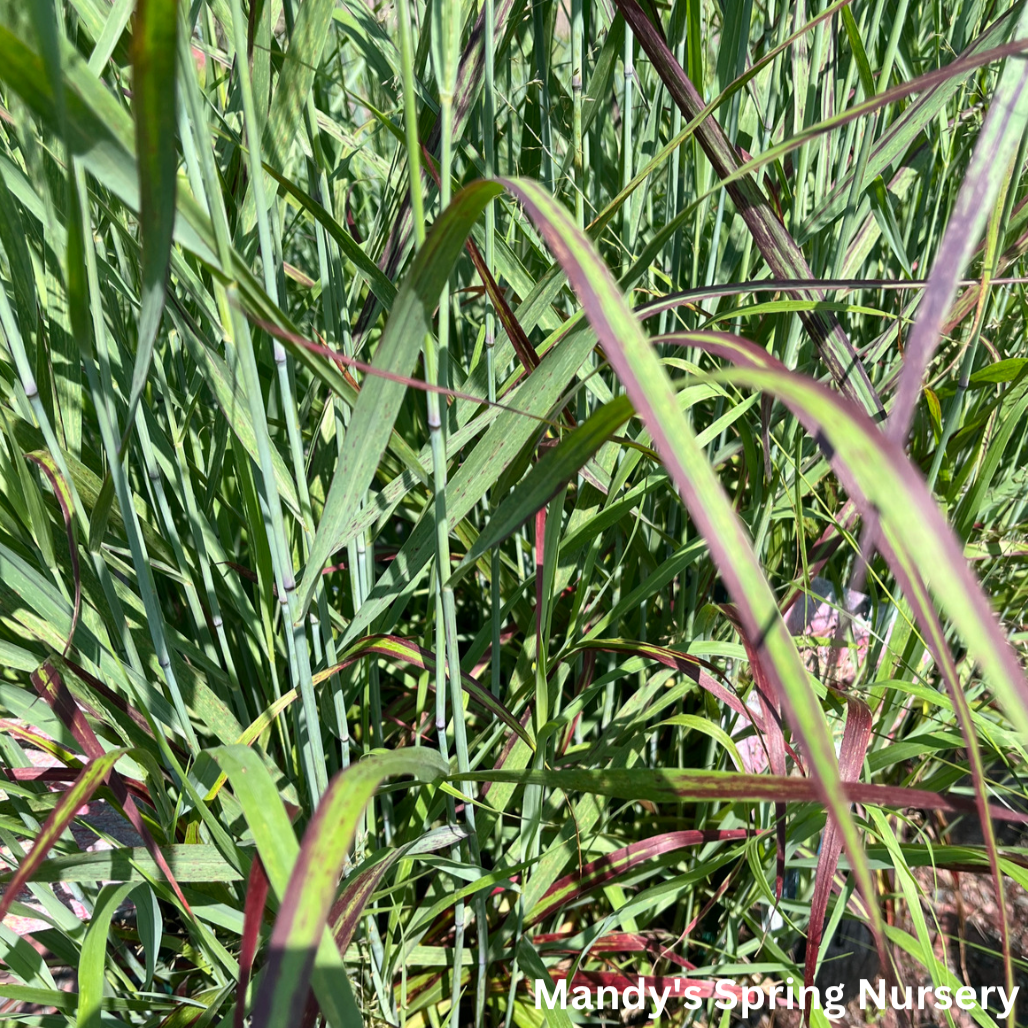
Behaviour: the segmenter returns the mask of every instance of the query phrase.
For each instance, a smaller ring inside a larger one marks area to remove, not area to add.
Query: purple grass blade
[[[885,426],[890,439],[903,443],[909,431],[925,371],[938,344],[943,324],[952,305],[959,280],[978,242],[1028,122],[1028,60],[1010,59],[1004,69],[984,123],[931,272],[914,328],[909,338],[893,405]],[[1028,13],[1023,11],[1014,35],[1021,37],[1028,34]]]

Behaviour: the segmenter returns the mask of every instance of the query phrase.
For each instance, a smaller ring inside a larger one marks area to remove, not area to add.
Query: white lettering
[[[548,991],[545,979],[535,979],[536,1010],[542,1009],[541,1003],[545,1003],[547,1008],[552,1010],[559,1005],[560,1009],[565,1009],[567,1001],[567,980],[563,979],[556,983],[550,982],[551,985],[555,985],[552,997]]]
[[[698,986],[690,986],[685,989],[683,994],[685,1001],[684,1005],[687,1010],[694,1011],[700,1009],[702,1002],[701,991]]]
[[[902,988],[903,1002],[900,1001],[900,987],[893,986],[891,990],[892,1002],[892,1008],[903,1010],[913,1009],[913,997],[911,987],[907,986]]]
[[[820,995],[819,987],[813,986],[805,986],[800,989],[798,999],[801,1010],[808,1011],[811,1009],[821,1008]],[[808,996],[813,993],[812,1007],[808,1006]]]
[[[661,1016],[667,1003],[668,998],[671,992],[671,986],[665,986],[662,994],[658,993],[657,988],[653,986],[648,989],[655,1009],[651,1019],[656,1020]]]
[[[721,1010],[731,1010],[735,1008],[738,1002],[736,995],[732,990],[732,983],[724,979],[719,979],[715,987],[716,1007]]]
[[[629,986],[622,992],[622,1002],[624,1010],[637,1010],[642,1009],[645,1005],[644,986],[643,979],[640,977],[636,986]],[[637,999],[630,1002],[629,993],[634,993]]]
[[[1005,1005],[1000,1014],[1000,1019],[1007,1019],[1013,1011],[1020,986],[1015,986],[1008,997],[1005,988],[1001,987],[997,989],[1000,1000]]]
[[[574,995],[572,1001],[572,1007],[577,1010],[591,1010],[591,991],[587,986],[581,985],[575,987],[573,990]]]
[[[861,1010],[867,1009],[867,999],[872,999],[879,1010],[885,1009],[886,1004],[886,985],[884,980],[879,982],[877,992],[872,989],[871,984],[867,979],[862,979],[860,987],[859,1004]]]
[[[666,979],[663,987],[647,986],[642,976],[621,990],[611,984],[594,989],[586,985],[577,985],[569,989],[569,980],[534,979],[535,1010],[567,1009],[570,990],[571,1007],[576,1011],[612,1010],[641,1011],[651,1005],[650,1021],[656,1022],[666,1015],[671,997],[681,998],[686,1011],[698,1011],[703,1005],[705,992],[703,985],[689,984],[689,978]],[[861,1011],[870,1005],[878,1009],[947,1011],[955,1007],[965,1011],[987,1010],[991,1001],[998,1007],[999,1020],[1007,1020],[1012,1016],[1020,988],[1015,987],[1008,993],[1005,987],[983,986],[980,991],[968,986],[893,986],[889,988],[884,980],[861,979],[858,999]],[[731,978],[713,980],[713,993],[707,995],[721,1011],[738,1010],[744,1019],[763,1009],[766,1000],[769,1012],[782,1005],[794,1010],[794,994],[791,977],[786,985],[766,980],[760,985],[738,985]],[[825,988],[823,1007],[821,990],[816,986],[799,986],[795,997],[801,1010],[821,1009],[830,1022],[845,1017],[844,984]]]
[[[825,998],[828,1002],[824,1009],[826,1016],[831,1020],[835,1020],[841,1018],[845,1015],[845,1007],[842,1003],[844,996],[844,987],[841,982],[840,984],[827,988],[825,992]]]
[[[762,1008],[765,995],[763,991],[756,986],[744,986],[742,992],[741,1015],[744,1019],[747,1018],[751,1010],[757,1010]]]
[[[959,1008],[965,1010],[971,1010],[976,1006],[975,993],[973,988],[965,986],[958,989],[956,993],[956,1003]]]

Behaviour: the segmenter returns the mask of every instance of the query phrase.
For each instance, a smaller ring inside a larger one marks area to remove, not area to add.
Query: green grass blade
[[[713,554],[721,574],[739,610],[740,619],[786,705],[790,723],[803,739],[817,788],[839,827],[862,891],[870,904],[874,889],[853,819],[842,797],[835,753],[820,706],[747,536],[677,402],[670,383],[647,339],[619,294],[610,274],[564,210],[533,183],[510,181],[509,186],[521,199],[563,266],[634,405],[644,419],[672,477]],[[883,935],[876,917],[873,923],[878,939]]]
[[[423,747],[407,752],[376,755],[340,773],[331,784],[307,830],[287,886],[272,935],[270,961],[265,970],[255,1004],[254,1024],[260,1028],[290,1028],[300,1022],[305,1007],[311,971],[346,856],[367,803],[385,776],[409,773],[428,781],[449,770],[434,752]]]
[[[404,384],[372,374],[364,380],[344,442],[344,450],[325,503],[325,507],[297,593],[299,614],[306,614],[322,570],[331,555],[345,542],[340,534],[352,519],[371,482],[405,392]],[[375,355],[374,367],[398,376],[409,376],[420,351],[422,341],[431,328],[431,317],[442,286],[466,235],[488,199],[499,191],[496,186],[480,186],[464,192],[455,200],[417,256],[398,293],[384,335]]]
[[[125,426],[132,425],[136,406],[145,387],[163,310],[175,219],[177,173],[176,136],[176,38],[178,23],[177,0],[141,0],[137,7],[133,36],[133,102],[139,175],[140,217],[142,244],[141,272],[142,280],[136,355]]]

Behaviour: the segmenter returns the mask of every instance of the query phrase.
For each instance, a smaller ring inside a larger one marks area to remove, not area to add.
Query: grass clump
[[[342,4],[336,0],[7,0],[0,8],[0,663],[3,876],[0,1004],[11,1025],[517,1025],[601,1023],[602,1013],[536,1009],[536,979],[595,989],[692,978],[703,1003],[669,1002],[661,1023],[714,1022],[712,980],[833,982],[857,971],[937,985],[1015,985],[1023,971],[1025,643],[1026,155],[1028,19],[1021,4],[703,2]]]

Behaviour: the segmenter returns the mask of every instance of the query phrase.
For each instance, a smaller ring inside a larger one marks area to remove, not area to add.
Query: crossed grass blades
[[[815,979],[832,938],[860,920],[887,976],[949,985],[966,970],[966,940],[931,905],[934,872],[978,877],[996,915],[982,943],[1009,987],[1025,969],[1016,903],[1028,881],[1022,832],[1028,688],[1024,675],[1026,326],[1028,13],[1009,3],[672,1],[343,4],[337,0],[6,0],[0,6],[0,683],[4,914],[36,919],[30,936],[0,927],[4,1023],[34,1025],[567,1025],[580,1014],[535,1011],[530,981],[551,975],[594,987],[678,975]],[[796,638],[782,614],[810,602],[815,577],[841,599],[829,638]],[[83,805],[93,800],[124,815],[136,841],[80,850]],[[721,1017],[671,1008],[670,1025]]]

